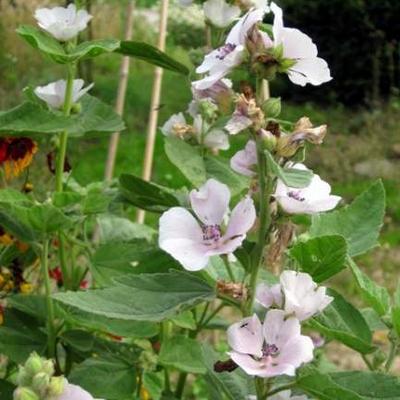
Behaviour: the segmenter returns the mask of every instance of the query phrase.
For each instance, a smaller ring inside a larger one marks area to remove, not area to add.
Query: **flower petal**
[[[231,348],[236,352],[253,355],[258,357],[262,357],[262,347],[264,339],[262,332],[262,326],[260,320],[255,313],[253,316],[246,318],[241,321],[230,326],[227,332],[228,342]]]
[[[210,179],[198,190],[192,190],[190,193],[190,201],[193,210],[200,220],[206,225],[220,225],[229,206],[230,196],[230,192],[228,186],[219,182],[214,179]]]
[[[232,352],[228,353],[233,361],[249,375],[256,376],[263,376],[265,369],[264,365],[259,361],[256,360],[249,355],[236,352]]]
[[[244,149],[239,151],[231,158],[230,165],[233,170],[238,173],[247,176],[255,176],[256,172],[254,171],[254,167],[257,163],[257,158],[256,145],[253,140],[249,140],[246,145]]]
[[[297,368],[304,363],[312,361],[313,357],[313,353],[314,347],[313,343],[310,337],[300,335],[288,341],[279,354],[276,359],[277,363],[281,363],[293,365],[296,369]]]
[[[256,212],[253,200],[248,196],[247,196],[236,205],[231,214],[225,235],[223,235],[227,238],[232,238],[236,236],[245,235],[253,226],[255,222],[256,218]]]
[[[159,236],[159,247],[168,253],[182,264],[185,269],[192,271],[199,270],[205,267],[208,263],[207,248],[203,243],[203,237],[202,230],[198,223],[191,213],[185,209],[180,207],[174,207],[164,213],[160,219]]]
[[[317,86],[330,81],[332,77],[330,73],[330,70],[326,61],[318,57],[311,58],[299,59],[295,65],[289,70],[288,74],[289,78],[292,82],[301,86],[304,86],[308,83],[312,84]]]
[[[65,383],[64,390],[62,394],[55,399],[58,400],[94,400],[94,399],[90,393],[83,389],[79,386],[71,384],[66,381]]]
[[[270,286],[264,283],[260,283],[257,287],[256,292],[256,301],[264,307],[269,308],[275,305],[282,308],[283,303],[283,299],[281,289],[281,285],[277,284]]]

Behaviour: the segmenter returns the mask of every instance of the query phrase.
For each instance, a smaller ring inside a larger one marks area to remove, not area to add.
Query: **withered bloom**
[[[313,125],[308,117],[303,117],[295,124],[293,133],[284,135],[282,134],[278,141],[277,146],[277,152],[280,156],[288,158],[294,155],[299,148],[306,142],[314,144],[321,144],[327,132],[327,125],[321,125],[317,127],[313,127]]]

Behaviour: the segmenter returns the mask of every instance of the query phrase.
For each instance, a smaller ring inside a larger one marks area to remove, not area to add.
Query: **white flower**
[[[235,25],[230,32],[226,40],[224,45],[214,50],[205,56],[203,63],[195,71],[200,74],[207,73],[207,76],[197,81],[193,82],[193,85],[196,90],[203,90],[209,88],[232,71],[232,69],[241,64],[245,55],[245,48],[247,33],[256,23],[262,21],[266,10],[264,9],[253,9],[244,15]]]
[[[290,80],[297,85],[304,86],[308,83],[315,85],[319,85],[332,79],[328,65],[324,59],[318,57],[318,51],[316,46],[310,37],[297,29],[291,28],[284,28],[283,21],[282,9],[274,3],[271,3],[271,9],[274,14],[273,33],[275,47],[282,45],[283,49],[283,57],[295,61],[295,64],[289,69],[288,74]]]
[[[76,10],[76,6],[74,4],[70,4],[67,8],[61,7],[36,9],[35,17],[40,27],[49,33],[58,40],[64,42],[72,39],[87,27],[88,23],[93,17],[85,10]]]
[[[181,112],[177,114],[173,114],[164,124],[161,128],[162,133],[166,136],[176,135],[178,129],[187,126],[187,123],[185,118],[182,112]]]
[[[204,13],[206,18],[215,26],[219,28],[225,28],[229,26],[233,21],[239,17],[241,12],[240,8],[234,5],[230,5],[224,0],[207,0],[203,6]]]
[[[34,91],[35,95],[47,103],[51,108],[58,109],[62,108],[64,104],[65,100],[66,88],[67,84],[65,80],[59,80],[44,86],[38,86]],[[84,81],[80,79],[76,79],[73,83],[72,98],[73,103],[75,103],[95,85],[93,83],[83,89]]]
[[[90,393],[86,391],[79,386],[71,384],[66,380],[65,380],[63,393],[54,400],[95,400]],[[103,400],[101,399],[96,399],[99,400]]]
[[[280,308],[283,307],[285,315],[294,315],[301,321],[306,320],[321,312],[333,301],[333,297],[326,295],[326,287],[319,286],[314,282],[310,274],[292,271],[284,271],[280,277],[280,284],[269,286],[262,283],[258,285],[256,293],[256,301],[265,307],[269,308],[274,305]]]
[[[256,175],[254,167],[257,163],[257,155],[256,144],[254,140],[249,140],[246,145],[244,149],[239,151],[231,158],[230,163],[231,168],[236,172],[243,175],[252,177]]]
[[[313,351],[314,347],[312,341],[309,337],[301,335],[301,329],[299,319],[292,317],[286,318],[284,312],[280,310],[271,310],[266,313],[264,324],[262,324],[256,315],[244,319],[240,322],[234,324],[227,330],[228,342],[232,350],[229,354],[232,360],[249,375],[267,378],[282,375],[294,376],[296,369],[304,363],[310,362],[313,358]]]
[[[331,210],[337,206],[341,199],[340,196],[331,195],[331,188],[329,184],[321,179],[317,174],[314,174],[310,184],[304,188],[294,188],[286,186],[280,179],[278,182],[274,196],[277,201],[284,211],[290,214],[314,214]],[[295,164],[291,168],[302,170],[308,169],[302,164]]]
[[[299,396],[291,396],[291,391],[289,390],[285,390],[269,397],[268,399],[271,400],[308,400],[308,397],[303,395]],[[256,397],[257,396],[248,396],[248,400],[257,400]]]
[[[227,186],[213,179],[209,179],[199,190],[191,190],[190,195],[191,207],[196,217],[186,209],[181,207],[174,207],[164,213],[160,219],[159,236],[159,246],[182,264],[185,269],[195,271],[206,267],[210,256],[231,253],[240,247],[248,232],[255,222],[256,213],[252,198],[247,197],[240,201],[233,210],[225,229],[223,229],[223,221],[229,209],[230,193]]]

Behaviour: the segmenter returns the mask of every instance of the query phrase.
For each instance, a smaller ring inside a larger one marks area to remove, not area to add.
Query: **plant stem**
[[[369,359],[368,359],[366,355],[363,354],[361,355],[363,360],[370,371],[373,371],[374,369],[373,365],[372,364]]]
[[[385,371],[387,374],[390,370],[396,357],[397,353],[397,344],[395,340],[392,340],[391,343],[390,351],[389,356],[386,362],[385,367]]]
[[[263,262],[264,250],[267,233],[270,225],[271,220],[269,211],[270,189],[271,183],[267,173],[266,164],[266,160],[262,138],[257,135],[256,137],[258,169],[259,189],[260,194],[259,219],[259,229],[258,240],[252,256],[252,266],[249,285],[249,299],[245,311],[246,316],[251,315],[253,307],[259,270]]]
[[[59,143],[59,149],[57,157],[56,170],[56,192],[62,193],[63,189],[63,177],[66,154],[67,150],[68,132],[66,130],[60,134]],[[69,116],[71,112],[73,97],[73,85],[76,67],[76,64],[69,64],[67,70],[67,80],[63,112],[65,116]],[[66,245],[65,238],[62,232],[59,232],[58,238],[59,240],[59,254],[60,264],[63,276],[64,283],[67,289],[70,287],[70,275],[67,267],[66,254]]]
[[[231,267],[227,256],[223,257],[222,258],[225,266],[230,279],[231,279],[232,282],[235,282],[235,277],[233,271]]]
[[[169,321],[163,321],[161,324],[161,346],[167,341],[169,340],[171,326]],[[165,385],[165,389],[167,393],[171,393],[171,389],[169,372],[167,368],[165,367],[164,366]]]
[[[48,262],[49,250],[49,240],[45,238],[41,252],[41,261],[42,273],[45,286],[46,298],[47,312],[48,316],[47,320],[48,340],[48,354],[50,358],[54,358],[55,354],[55,329],[54,322],[55,318],[54,313],[54,308],[53,301],[51,297],[51,287],[50,282]]]
[[[255,384],[257,400],[265,400],[266,398],[264,382],[265,381],[261,378],[256,377],[255,380]]]

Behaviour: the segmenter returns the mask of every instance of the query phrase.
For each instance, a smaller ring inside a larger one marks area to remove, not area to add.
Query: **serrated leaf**
[[[349,267],[354,277],[358,287],[365,302],[370,306],[376,311],[378,315],[382,316],[386,315],[389,311],[390,307],[390,297],[388,292],[386,288],[382,287],[377,284],[359,269],[355,262],[349,257],[348,262]]]
[[[195,275],[173,270],[167,273],[133,275],[115,279],[118,286],[105,289],[90,290],[83,292],[70,292],[53,294],[54,298],[62,303],[89,313],[120,319],[144,321],[161,321],[169,318],[203,301],[209,301],[215,298],[215,290],[204,281]]]
[[[204,184],[207,178],[207,174],[205,164],[203,158],[200,154],[198,148],[194,147],[180,139],[175,137],[165,137],[165,151],[169,159],[192,184],[196,187],[198,187]]]
[[[290,257],[296,260],[301,270],[310,274],[315,282],[319,283],[333,276],[345,268],[345,264],[347,253],[347,245],[344,238],[336,235],[324,236],[310,239],[304,242],[299,242],[292,247],[289,252]]]
[[[327,374],[323,374],[317,371],[315,371],[300,378],[297,382],[297,386],[309,394],[321,400],[381,400],[396,400],[400,398],[400,379],[396,377],[377,372],[363,371],[357,371],[335,372]]]
[[[296,188],[303,188],[308,186],[312,179],[314,173],[310,170],[303,170],[291,168],[283,168],[276,162],[271,154],[267,151],[265,151],[265,154],[268,166],[269,172],[277,176],[286,186]]]
[[[120,185],[120,190],[122,197],[130,203],[139,208],[154,212],[162,212],[172,207],[181,205],[180,204],[177,198],[170,189],[154,183],[145,181],[140,178],[133,175],[126,174],[122,174],[119,179]]]
[[[162,344],[159,356],[159,363],[164,366],[170,368],[174,368],[184,372],[199,374],[205,374],[206,369],[202,360],[202,349],[200,345],[196,340],[180,335],[175,335]]]
[[[376,246],[383,220],[385,208],[385,192],[384,187],[381,181],[377,181],[358,197],[348,206],[336,211],[329,213],[313,215],[310,233],[312,237],[316,237],[330,235],[340,235],[344,237],[348,244],[348,252],[351,257],[361,254]]]
[[[340,294],[330,289],[328,294],[334,297],[333,302],[320,314],[309,321],[309,325],[314,329],[332,339],[338,340],[347,346],[363,354],[371,353],[375,348],[372,342],[372,334],[367,323],[360,312],[343,298]]]
[[[116,356],[101,356],[87,359],[82,363],[76,366],[68,378],[70,382],[78,385],[84,388],[94,396],[100,398],[106,398],[109,400],[118,400],[131,397],[136,388],[137,372],[135,366]]]
[[[122,41],[119,48],[115,51],[124,55],[129,56],[145,61],[149,63],[181,74],[188,75],[189,71],[187,67],[177,61],[155,47],[143,42],[129,41]]]

